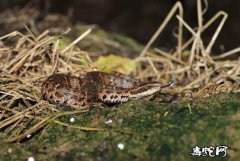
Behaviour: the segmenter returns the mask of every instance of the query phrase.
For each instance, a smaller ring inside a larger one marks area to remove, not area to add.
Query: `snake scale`
[[[91,106],[93,103],[100,102],[107,104],[112,104],[126,102],[131,99],[136,99],[152,95],[160,91],[164,87],[171,85],[162,86],[162,83],[158,82],[152,82],[144,83],[138,80],[125,75],[117,74],[110,74],[102,72],[97,71],[93,71],[79,77],[72,76],[65,74],[54,74],[50,76],[43,82],[41,91],[43,99],[47,101],[52,104],[60,106],[66,106],[71,107],[75,109],[81,109],[85,106]]]

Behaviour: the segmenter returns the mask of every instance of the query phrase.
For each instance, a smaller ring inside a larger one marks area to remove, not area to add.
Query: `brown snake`
[[[140,81],[124,75],[103,73],[103,72],[94,71],[86,73],[83,77],[76,77],[68,75],[62,74],[55,74],[50,76],[43,82],[41,92],[44,100],[56,105],[61,106],[69,106],[75,109],[81,109],[85,106],[90,106],[96,102],[102,102],[108,104],[127,102],[130,99],[135,99],[144,97],[152,95],[158,92],[163,88],[173,84],[171,83],[163,87],[161,82],[154,82],[144,83]]]

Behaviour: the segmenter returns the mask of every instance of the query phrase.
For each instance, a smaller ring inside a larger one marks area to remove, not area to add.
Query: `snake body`
[[[64,74],[54,74],[50,76],[43,82],[41,92],[44,100],[48,101],[50,103],[55,104],[61,106],[69,106],[76,109],[80,109],[85,106],[90,106],[96,102],[102,102],[107,104],[127,102],[130,99],[136,99],[155,94],[160,91],[162,87],[162,83],[158,82],[154,82],[144,83],[140,81],[124,75],[103,73],[104,72],[92,71],[94,72],[89,72],[82,76],[78,77],[68,75]]]

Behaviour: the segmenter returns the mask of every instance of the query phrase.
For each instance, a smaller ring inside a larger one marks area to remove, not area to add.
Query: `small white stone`
[[[124,144],[122,143],[120,143],[116,146],[121,150],[125,149],[124,148]]]
[[[28,133],[27,138],[30,138],[32,136],[29,134]]]
[[[29,156],[28,161],[35,161],[34,157],[30,157]]]
[[[108,124],[112,123],[112,120],[111,119],[107,121],[104,123]]]
[[[70,120],[70,122],[74,122],[75,120],[75,118],[71,117]]]
[[[10,147],[8,150],[8,153],[12,153],[12,149]]]

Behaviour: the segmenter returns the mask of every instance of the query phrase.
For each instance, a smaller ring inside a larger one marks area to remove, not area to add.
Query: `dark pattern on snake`
[[[128,76],[117,74],[109,74],[96,71],[86,73],[83,77],[76,77],[68,75],[62,74],[55,74],[50,76],[43,82],[41,92],[44,100],[56,105],[61,106],[69,106],[75,109],[82,109],[85,105],[90,106],[96,102],[102,102],[107,104],[116,103],[120,103],[128,101],[130,99],[134,99],[141,98],[147,96],[152,95],[160,91],[162,87],[162,84],[158,82],[143,83],[140,81],[132,78]]]

